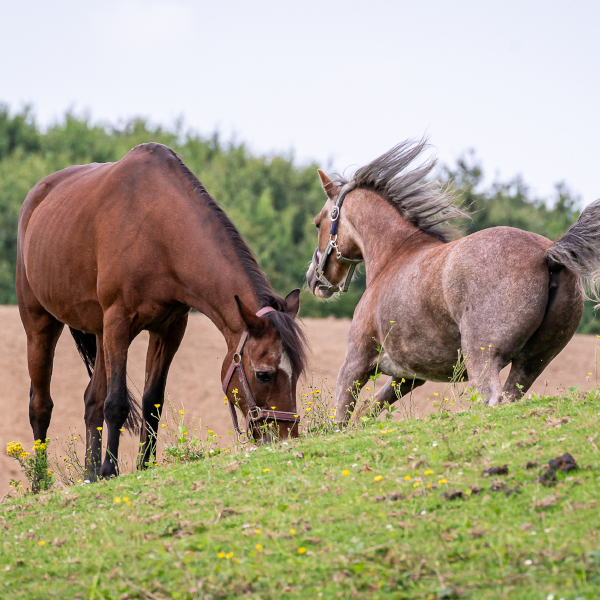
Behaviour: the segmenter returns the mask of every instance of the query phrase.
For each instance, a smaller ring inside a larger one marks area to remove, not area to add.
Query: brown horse
[[[396,401],[396,386],[402,395],[427,381],[449,382],[460,349],[466,361],[468,379],[492,406],[504,396],[513,400],[521,396],[574,335],[582,315],[585,281],[594,289],[600,277],[600,200],[588,206],[574,225],[555,243],[539,235],[508,227],[494,227],[451,242],[447,221],[465,216],[454,204],[453,197],[435,181],[426,179],[436,162],[431,160],[412,170],[407,169],[427,145],[423,140],[418,143],[405,142],[356,172],[354,179],[331,181],[323,172],[319,172],[328,200],[314,222],[319,230],[319,244],[307,274],[307,284],[315,296],[326,298],[347,288],[355,264],[365,260],[367,288],[354,313],[345,360],[337,379],[336,393],[337,421],[345,421],[354,405],[355,384],[364,385],[378,364],[380,372],[392,376],[376,398],[382,405]],[[501,368],[512,362],[510,374],[503,388],[499,375]],[[384,346],[380,357],[376,345]]]
[[[55,347],[65,323],[70,326],[92,378],[85,393],[86,467],[90,478],[116,475],[119,440],[123,425],[136,419],[126,384],[126,366],[129,344],[143,329],[150,332],[142,406],[142,452],[139,462],[143,467],[153,456],[169,367],[184,335],[190,307],[208,316],[224,335],[228,349],[221,371],[231,409],[237,395],[255,433],[266,421],[276,419],[279,436],[297,435],[296,384],[305,364],[304,337],[295,318],[299,309],[299,290],[294,290],[284,300],[273,291],[249,249],[228,217],[172,150],[152,142],[135,147],[120,162],[69,167],[42,180],[29,192],[21,211],[18,236],[17,290],[20,313],[27,335],[28,362],[31,384],[29,415],[35,439],[45,439],[53,408],[50,385]],[[108,434],[106,456],[101,468],[101,431],[105,420]]]

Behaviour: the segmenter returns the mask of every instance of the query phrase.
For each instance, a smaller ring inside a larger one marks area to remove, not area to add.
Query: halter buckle
[[[249,408],[248,412],[247,413],[247,418],[252,421],[255,421],[259,419],[261,415],[261,410],[260,408],[255,406],[256,407]]]

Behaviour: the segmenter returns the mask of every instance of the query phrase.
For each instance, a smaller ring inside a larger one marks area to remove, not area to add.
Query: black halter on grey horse
[[[581,319],[584,297],[598,298],[600,275],[600,200],[591,204],[555,244],[543,236],[510,227],[495,227],[459,238],[450,223],[468,215],[456,205],[454,194],[430,176],[437,161],[430,159],[411,168],[428,146],[426,140],[403,142],[356,172],[352,180],[333,179],[318,171],[328,200],[314,222],[319,229],[319,244],[307,273],[308,288],[318,297],[326,298],[347,289],[353,268],[359,261],[365,261],[367,288],[354,313],[345,360],[338,376],[336,391],[337,421],[345,422],[354,406],[357,385],[363,385],[376,369],[392,377],[375,398],[381,407],[427,381],[450,383],[460,350],[466,365],[466,377],[490,406],[522,395],[573,336]],[[510,363],[512,370],[503,386],[500,380],[500,370]]]

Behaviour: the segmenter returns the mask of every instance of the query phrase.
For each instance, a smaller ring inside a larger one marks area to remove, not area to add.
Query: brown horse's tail
[[[600,199],[590,204],[584,209],[579,218],[554,245],[547,250],[547,258],[548,266],[551,272],[557,271],[563,266],[575,273],[578,278],[582,293],[585,298],[600,302]]]
[[[94,369],[97,354],[96,339],[95,335],[86,333],[70,327],[70,330],[76,344],[79,353],[84,363],[91,379]],[[129,410],[127,419],[125,423],[125,427],[129,432],[134,432],[138,429],[141,422],[141,413],[139,404],[131,391],[127,387],[127,399]]]

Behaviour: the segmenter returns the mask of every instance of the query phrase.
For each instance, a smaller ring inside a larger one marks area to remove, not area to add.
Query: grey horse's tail
[[[547,260],[550,271],[554,271],[563,266],[575,273],[578,278],[582,293],[586,298],[600,303],[600,199],[593,202],[585,208],[576,222],[568,228],[564,235],[547,250]]]

